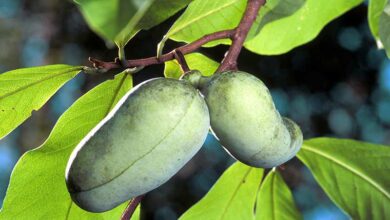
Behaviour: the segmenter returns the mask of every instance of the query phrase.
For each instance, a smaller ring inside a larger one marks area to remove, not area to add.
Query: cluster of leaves
[[[64,177],[65,167],[70,154],[78,143],[98,122],[102,120],[122,96],[132,88],[132,76],[126,72],[122,72],[113,79],[105,81],[82,96],[60,117],[46,141],[39,147],[24,154],[15,166],[0,215],[1,219],[118,219],[124,209],[124,204],[110,211],[98,214],[86,212],[73,203],[66,189]],[[319,184],[334,202],[354,219],[387,219],[390,215],[390,176],[386,174],[390,169],[390,148],[356,141],[325,138],[306,140],[298,157],[312,172]],[[213,1],[195,0],[118,0],[114,1],[96,0],[76,0],[77,3],[89,26],[104,39],[117,45],[120,57],[124,57],[123,50],[125,46],[138,31],[148,29],[162,22],[187,6],[185,10],[165,35],[160,45],[169,39],[182,42],[191,42],[207,34],[236,27],[245,10],[246,0],[217,0]],[[277,170],[273,170],[263,179],[263,169],[252,168],[237,162],[228,169],[204,198],[182,215],[180,219],[299,219],[300,215],[295,206],[290,190]],[[244,45],[249,50],[258,54],[276,55],[284,53],[315,38],[326,24],[361,3],[362,0],[269,0],[260,12]],[[0,74],[0,139],[7,135],[30,116],[33,110],[37,110],[65,83],[82,72],[83,67],[63,65],[52,65],[16,70]],[[386,0],[369,0],[369,23],[374,36],[390,53],[390,7]],[[191,69],[200,69],[204,74],[211,74],[218,68],[218,63],[199,53],[195,53],[185,56]],[[182,74],[178,65],[174,60],[165,63],[165,77],[177,78]],[[229,44],[230,40],[218,40],[204,45],[210,47],[220,44]]]

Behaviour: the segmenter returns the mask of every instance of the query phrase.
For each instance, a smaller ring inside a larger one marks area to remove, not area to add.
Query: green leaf
[[[314,39],[325,25],[331,21],[362,2],[362,0],[333,0],[329,1],[323,0],[268,0],[265,6],[261,8],[256,21],[250,31],[244,46],[251,51],[260,54],[272,55],[285,53],[298,46],[308,42]],[[207,34],[222,30],[235,28],[238,24],[245,10],[246,0],[220,0],[212,1],[194,0],[188,7],[181,17],[175,22],[162,41],[161,46],[168,38],[176,41],[191,42]],[[203,46],[214,46],[218,44],[230,44],[230,40],[224,39],[211,42]]]
[[[390,219],[390,177],[389,173],[390,169],[390,147],[351,140],[344,139],[324,138],[315,138],[305,142],[297,156],[311,171],[320,185],[333,201],[341,208],[350,215],[352,219]]]
[[[141,216],[141,204],[139,204],[133,214],[131,218],[131,220],[137,220],[141,219],[140,214]]]
[[[199,0],[192,2],[180,18],[173,25],[166,35],[164,41],[168,38],[178,41],[191,42],[205,35],[218,31],[235,28],[241,19],[246,7],[246,0],[225,0],[213,1],[212,6],[210,2]],[[303,5],[304,0],[269,0],[266,5],[262,7],[256,20],[247,39],[258,33],[260,28],[269,22],[291,15]],[[218,40],[206,44],[205,46],[214,46],[218,44],[230,44],[230,40]]]
[[[197,220],[201,219],[216,220],[214,219],[223,220],[232,220],[243,219],[247,220],[254,219],[254,205],[258,188],[260,184],[263,173],[262,169],[250,167],[239,162],[237,162],[227,169],[206,195],[202,199],[183,214],[180,218],[180,220],[191,220],[189,219]]]
[[[298,46],[306,43],[314,39],[320,32],[326,24],[361,3],[363,0],[306,0],[303,6],[301,7],[294,13],[289,16],[278,19],[271,19],[271,22],[262,25],[261,29],[257,31],[258,34],[246,42],[244,46],[249,50],[255,53],[267,55],[283,54]],[[286,4],[286,1],[280,1],[280,4]]]
[[[127,42],[122,42],[126,37],[130,39],[136,32],[135,27],[149,7],[150,7],[154,0],[116,0],[112,1],[100,0],[76,0],[85,19],[91,28],[93,30],[105,39],[116,43],[121,49]]]
[[[207,34],[227,29],[231,29],[237,26],[245,9],[246,4],[246,0],[216,0],[212,1],[196,0],[190,4],[186,10],[165,35],[163,41],[164,42],[169,38],[178,41],[191,42]],[[210,42],[205,46],[214,46],[220,43],[229,44],[230,40],[220,40],[218,41]]]
[[[379,37],[386,51],[388,58],[390,58],[390,2],[388,2],[382,13],[380,17],[379,26]]]
[[[190,68],[190,69],[194,69],[198,70],[205,76],[210,76],[217,70],[219,63],[218,63],[204,55],[200,53],[194,53],[186,55],[185,54],[185,58]],[[165,77],[170,78],[174,78],[178,79],[182,75],[182,71],[180,66],[176,60],[172,60],[174,61],[169,61],[165,63],[164,73]]]
[[[386,4],[387,0],[369,0],[368,11],[368,20],[370,29],[372,33],[375,38],[379,38],[379,25],[380,15],[381,15]]]
[[[121,206],[104,213],[90,213],[82,210],[76,205],[72,201],[66,187],[65,180],[65,168],[69,157],[73,149],[88,132],[103,119],[119,100],[132,86],[132,79],[130,75],[122,73],[116,76],[114,80],[109,80],[96,87],[77,100],[59,119],[48,138],[40,147],[24,154],[17,163],[12,173],[10,182],[0,215],[0,220],[19,219],[112,219],[118,219],[126,206]]]
[[[150,8],[137,25],[137,29],[142,29],[146,30],[151,28],[159,24],[167,19],[189,4],[192,0],[158,0],[153,3]]]
[[[298,11],[304,4],[307,0],[273,0],[269,1],[268,0],[266,5],[262,6],[256,19],[247,37],[246,41],[248,41],[258,34],[264,26],[273,22],[274,21],[282,19],[292,15]]]
[[[123,48],[132,37],[139,31],[143,29],[148,29],[166,20],[188,4],[192,0],[115,0],[111,1],[101,0],[74,0],[79,4],[81,11],[90,27],[103,38],[109,41],[115,42],[119,48]]]
[[[37,67],[19,69],[0,74],[0,139],[9,133],[29,117],[31,116],[32,111],[40,109],[59,88],[74,77],[81,71],[82,67],[78,67],[65,65],[51,65],[47,66]]]
[[[256,209],[256,220],[285,220],[302,219],[300,214],[295,205],[292,194],[290,190],[279,173],[273,169],[266,177],[261,185],[258,196],[257,200]]]

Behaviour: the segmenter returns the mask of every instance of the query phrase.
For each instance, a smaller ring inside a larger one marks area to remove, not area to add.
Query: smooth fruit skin
[[[196,89],[186,82],[173,79],[156,78],[146,82],[135,88],[124,96],[106,118],[93,129],[81,142],[73,152],[67,166],[66,181],[68,189],[74,202],[87,211],[96,212],[101,212],[109,210],[130,199],[154,189],[166,182],[186,164],[201,147],[205,140],[209,129],[210,120],[208,110],[204,100]]]
[[[229,71],[214,75],[203,88],[203,92],[209,109],[211,121],[211,127],[214,134],[229,153],[234,157],[240,161],[254,167],[271,168],[279,165],[294,157],[299,150],[302,144],[302,133],[298,125],[291,120],[286,118],[282,118],[276,109],[268,89],[261,80],[250,74],[240,71]]]

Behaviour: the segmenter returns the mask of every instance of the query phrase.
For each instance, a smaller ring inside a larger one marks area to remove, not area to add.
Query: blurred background
[[[330,136],[355,139],[377,143],[390,145],[390,61],[386,59],[384,51],[377,50],[376,43],[370,33],[366,19],[367,9],[366,4],[362,4],[325,27],[315,40],[286,54],[278,56],[260,56],[244,50],[239,58],[239,68],[256,75],[263,80],[270,89],[277,107],[281,114],[290,117],[300,125],[306,138],[321,136]],[[111,61],[116,55],[115,48],[107,49],[107,45],[88,28],[76,6],[69,1],[57,0],[0,0],[0,72],[23,67],[60,63],[79,65],[89,65],[87,61],[88,56]],[[143,208],[146,219],[175,219],[203,196],[227,167],[234,162],[213,137],[209,136],[202,150],[170,181],[147,195],[143,203]],[[81,74],[68,83],[41,109],[9,135],[0,141],[0,208],[2,203],[13,167],[21,155],[26,151],[37,147],[43,143],[59,116],[80,96],[106,78],[101,76],[88,76]],[[349,219],[327,197],[315,182],[309,171],[295,159],[288,163],[282,174],[292,190],[297,204],[306,219]],[[173,18],[155,28],[139,33],[126,48],[127,56],[131,58],[140,58],[155,55],[156,45],[173,22]],[[163,65],[149,67],[134,77],[137,84],[146,79],[163,75]],[[220,60],[227,48],[225,45],[210,49],[202,49],[201,52],[216,60]],[[166,49],[176,47],[177,43],[169,42]]]

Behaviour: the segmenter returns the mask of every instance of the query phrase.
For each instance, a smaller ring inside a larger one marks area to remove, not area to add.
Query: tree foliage
[[[39,147],[24,154],[14,168],[3,206],[0,212],[0,219],[118,219],[124,209],[124,204],[106,213],[88,213],[73,203],[66,189],[64,177],[66,163],[72,150],[80,141],[98,122],[102,120],[123,95],[132,88],[132,79],[127,70],[116,75],[115,79],[105,81],[82,96],[60,117],[46,141]],[[205,35],[234,28],[238,25],[244,13],[247,4],[247,0],[218,0],[214,1],[194,0],[146,0],[123,0],[109,1],[75,0],[89,27],[105,40],[116,44],[122,61],[124,57],[123,48],[140,30],[146,30],[161,23],[182,10],[181,14],[171,27],[161,41],[159,51],[162,52],[166,41],[171,40],[190,44]],[[297,156],[312,173],[318,183],[335,203],[351,217],[355,219],[390,219],[390,177],[387,173],[390,169],[390,147],[351,140],[331,138],[314,138],[306,141]],[[265,175],[262,169],[250,167],[237,162],[226,170],[205,197],[184,213],[179,219],[300,219],[301,216],[294,203],[292,193],[276,168]],[[272,55],[285,53],[314,39],[327,24],[363,2],[362,0],[286,0],[268,0],[259,13],[244,43],[244,47],[256,54]],[[14,70],[0,74],[0,138],[4,137],[31,116],[31,112],[42,107],[59,88],[78,74],[93,72],[93,68],[63,65],[52,65]],[[368,6],[368,22],[374,38],[378,40],[390,56],[390,6],[386,0],[370,0]],[[199,69],[207,76],[211,75],[217,70],[219,63],[200,53],[185,54],[190,69]],[[165,78],[179,78],[182,73],[180,62],[173,61],[173,55],[168,54],[165,63]],[[230,37],[226,37],[204,43],[203,47],[213,47],[220,44],[232,44]],[[151,62],[158,62],[157,58]]]

